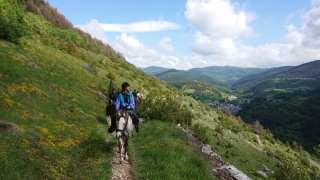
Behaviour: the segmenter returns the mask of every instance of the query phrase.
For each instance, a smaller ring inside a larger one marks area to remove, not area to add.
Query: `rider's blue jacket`
[[[130,106],[133,111],[135,108],[135,103],[134,98],[131,92],[129,91],[128,93],[129,97],[128,102],[125,102],[124,100],[124,96],[122,92],[118,95],[115,106],[116,110],[117,109],[121,108],[119,109],[126,108],[128,106]]]

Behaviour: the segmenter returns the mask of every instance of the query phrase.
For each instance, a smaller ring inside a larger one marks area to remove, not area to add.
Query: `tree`
[[[295,141],[293,141],[291,146],[293,147],[291,148],[298,149],[298,143]]]
[[[277,163],[277,169],[273,175],[273,178],[277,179],[281,179],[285,180],[287,179],[304,180],[308,180],[312,179],[310,177],[309,171],[307,167],[303,165],[300,159],[294,160],[288,157],[282,157],[284,158],[280,160],[281,162],[282,163]]]
[[[109,80],[108,92],[111,92],[113,90],[111,89],[115,87],[114,83],[115,77],[110,71],[108,75],[107,76],[107,77],[110,81]]]
[[[264,128],[257,119],[251,126],[252,129],[255,133],[259,134],[265,132]]]
[[[317,155],[320,157],[320,144],[318,144],[318,148],[314,147],[314,149]]]
[[[238,116],[237,120],[239,124],[243,124],[244,122],[241,117],[242,116]]]
[[[224,133],[223,130],[222,126],[218,124],[215,129],[215,131],[221,135],[222,137]]]

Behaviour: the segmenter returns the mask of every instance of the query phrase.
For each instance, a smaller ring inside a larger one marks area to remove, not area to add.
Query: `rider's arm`
[[[131,95],[130,98],[130,104],[129,104],[132,110],[133,109],[134,111],[135,107],[135,101],[133,95]]]
[[[120,105],[120,97],[118,96],[116,100],[115,107],[115,109],[119,109]]]

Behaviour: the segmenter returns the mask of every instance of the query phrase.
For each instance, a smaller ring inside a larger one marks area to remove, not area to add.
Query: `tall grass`
[[[173,128],[173,126],[168,123],[164,123],[156,120],[152,120],[142,125],[143,131],[137,135],[134,135],[130,142],[130,147],[129,152],[131,157],[131,161],[133,165],[132,172],[135,179],[173,179],[177,180],[182,179],[215,179],[215,175],[205,160],[201,158],[197,151],[192,148],[187,140],[186,135],[181,131]]]

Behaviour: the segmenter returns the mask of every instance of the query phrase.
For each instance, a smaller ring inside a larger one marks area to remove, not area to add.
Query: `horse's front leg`
[[[129,138],[126,138],[124,146],[124,158],[127,162],[129,160],[128,153],[127,155],[128,150],[128,146]]]
[[[122,138],[118,138],[118,144],[120,159],[120,163],[121,165],[124,159],[123,158],[124,144],[124,143]]]

